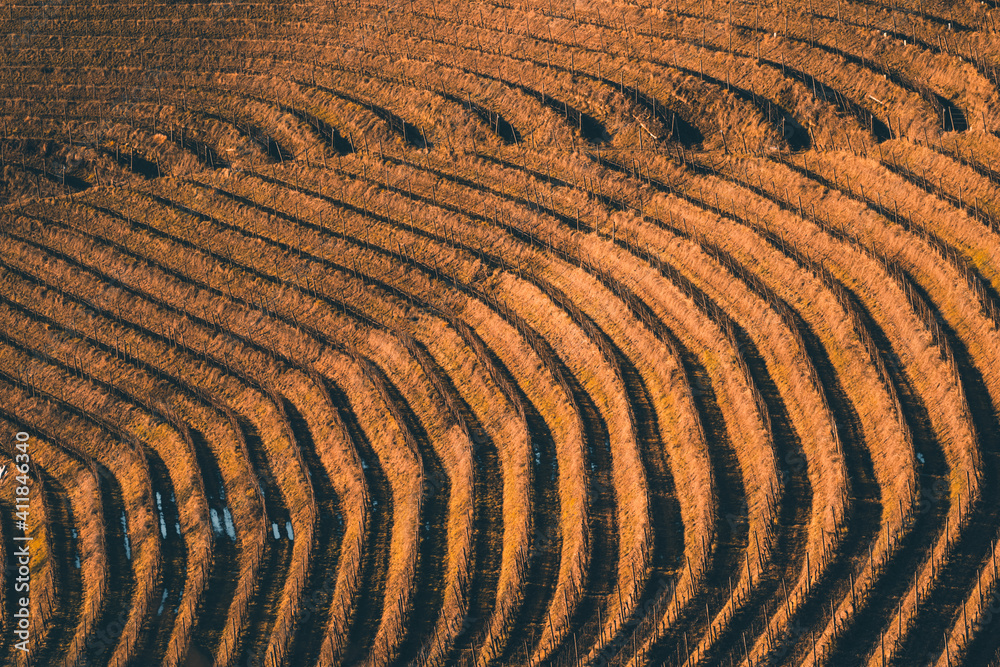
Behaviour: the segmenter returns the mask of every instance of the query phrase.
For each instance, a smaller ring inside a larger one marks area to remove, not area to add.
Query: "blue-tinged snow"
[[[124,544],[127,557],[130,561],[132,557],[130,543],[128,532],[126,513],[122,510],[121,517],[121,523],[124,535]]]
[[[236,540],[236,533],[230,510],[226,506],[224,509],[224,519],[226,531],[230,539],[234,541]]]
[[[210,513],[213,533],[217,535],[222,533],[222,527],[220,523],[218,513],[215,508],[211,508]]]
[[[166,599],[167,601],[169,591],[166,589],[164,589],[160,604],[157,612],[157,616],[161,616],[164,609]]]
[[[155,492],[157,506],[159,518],[161,534],[164,539],[167,537],[167,528],[163,511],[161,495],[159,491]]]

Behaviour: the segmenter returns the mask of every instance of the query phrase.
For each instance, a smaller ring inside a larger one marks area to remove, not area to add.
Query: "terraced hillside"
[[[509,666],[1000,666],[1000,8],[972,0],[591,1],[217,2],[48,0],[0,5],[0,560],[0,666]],[[21,545],[30,544],[30,599],[18,588]],[[30,652],[16,635],[22,606],[30,613]]]

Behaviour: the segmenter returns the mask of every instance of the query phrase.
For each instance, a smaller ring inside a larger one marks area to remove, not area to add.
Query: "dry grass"
[[[0,390],[6,407],[0,431],[33,430],[50,503],[40,512],[36,610],[40,658],[64,666],[92,660],[90,641],[122,605],[124,623],[102,661],[185,664],[201,652],[218,664],[493,665],[798,664],[976,664],[996,658],[988,605],[997,585],[994,432],[1000,412],[1000,296],[997,50],[996,8],[938,2],[723,5],[716,3],[451,4],[414,0],[407,5],[53,3],[0,9],[0,329]],[[153,495],[163,483],[175,490],[179,537],[161,538]],[[58,562],[59,518],[70,508],[81,569]],[[295,542],[272,541],[270,522],[288,519]],[[216,523],[225,505],[236,531],[232,545]],[[160,621],[165,592],[177,614]]]

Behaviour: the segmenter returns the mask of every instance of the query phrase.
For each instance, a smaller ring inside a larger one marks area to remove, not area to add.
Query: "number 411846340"
[[[26,527],[29,514],[29,486],[30,457],[28,453],[28,438],[26,433],[21,432],[16,435],[17,442],[15,446],[18,452],[15,456],[16,468],[19,473],[17,478],[18,485],[15,490],[18,525]]]

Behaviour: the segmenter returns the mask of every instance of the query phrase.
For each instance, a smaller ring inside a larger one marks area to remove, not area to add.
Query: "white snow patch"
[[[230,510],[226,506],[224,509],[224,520],[227,533],[231,540],[236,541],[236,533]]]
[[[124,510],[121,515],[121,524],[123,529],[124,537],[124,544],[127,557],[130,561],[132,557],[131,552],[130,542],[128,532],[127,519]]]
[[[167,528],[163,511],[161,495],[159,491],[155,492],[156,498],[156,502],[159,515],[161,534],[164,539],[167,537]]]
[[[161,616],[168,596],[168,590],[164,589],[160,604],[157,612],[157,616]]]
[[[222,534],[222,527],[220,523],[218,513],[215,508],[211,508],[210,511],[213,533],[218,534]]]

